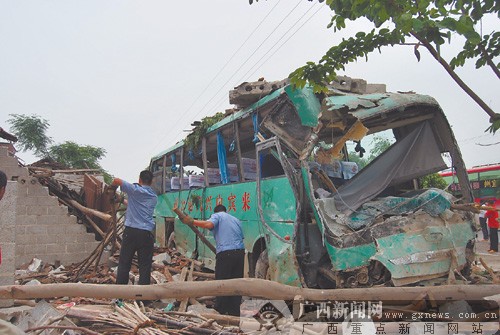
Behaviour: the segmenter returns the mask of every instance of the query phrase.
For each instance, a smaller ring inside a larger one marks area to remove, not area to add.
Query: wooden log
[[[483,266],[489,273],[492,277],[492,280],[494,284],[499,284],[500,282],[500,280],[495,273],[486,263],[482,258],[479,258],[480,261]]]
[[[190,266],[188,275],[183,278],[181,273],[181,280],[187,282],[192,282],[193,280],[193,276],[194,264],[192,261]],[[181,302],[179,307],[178,310],[180,312],[185,312],[187,309],[189,298],[184,298]],[[186,269],[185,267],[183,270]]]
[[[165,266],[163,270],[163,273],[166,278],[168,282],[173,282],[174,280],[168,268]]]
[[[219,296],[238,295],[275,300],[292,300],[295,296],[300,295],[309,301],[389,301],[393,304],[402,305],[410,304],[415,298],[425,292],[435,301],[466,300],[473,300],[478,301],[490,296],[500,293],[500,285],[454,285],[423,287],[380,287],[324,290],[293,287],[266,280],[249,278],[213,281],[177,282],[154,285],[123,285],[68,283],[48,284],[33,286],[0,286],[0,299],[25,299],[65,297],[112,298],[150,300],[155,300],[169,298],[182,299],[188,297],[199,297],[209,295]]]
[[[113,219],[111,215],[89,208],[86,207],[82,205],[76,201],[71,199],[63,199],[67,202],[72,206],[76,208],[82,212],[83,213],[89,215],[93,215],[105,221],[111,222]]]
[[[216,249],[210,241],[201,233],[197,227],[196,227],[191,223],[186,223],[186,225],[190,227],[190,228],[205,245],[215,254],[216,254]],[[173,208],[172,210],[178,215],[181,220],[181,221],[187,216],[178,208]]]

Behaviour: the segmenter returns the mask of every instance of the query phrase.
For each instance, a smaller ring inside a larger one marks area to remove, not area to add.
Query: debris
[[[482,258],[479,258],[480,261],[483,266],[488,272],[491,276],[492,277],[492,281],[494,284],[498,284],[500,283],[500,279],[498,277],[494,272],[486,263]]]
[[[277,81],[269,82],[264,80],[260,80],[255,82],[245,82],[236,87],[229,92],[229,100],[231,104],[237,105],[238,109],[244,108],[252,104],[272,92],[289,84],[289,79],[285,79]]]
[[[42,268],[43,264],[42,260],[38,259],[39,258],[34,258],[31,262],[29,266],[28,267],[28,271],[31,272],[39,272]]]
[[[17,325],[20,328],[26,331],[29,329],[33,330],[34,328],[39,329],[43,329],[37,327],[45,327],[49,326],[52,328],[56,326],[76,327],[76,325],[68,319],[67,319],[65,314],[60,312],[47,302],[43,301],[39,301],[33,309],[23,315],[20,319]],[[55,330],[51,330],[44,333],[44,334],[51,335],[59,334],[61,333]]]
[[[35,279],[32,280],[25,284],[25,285],[29,286],[32,285],[30,286],[37,285],[41,285],[41,282]]]
[[[153,257],[154,262],[157,264],[171,263],[172,260],[170,256],[167,252],[165,252],[160,254],[159,254]]]

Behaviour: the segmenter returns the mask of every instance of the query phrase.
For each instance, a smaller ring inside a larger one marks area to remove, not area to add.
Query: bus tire
[[[261,252],[255,266],[255,278],[262,279],[269,279],[269,265],[268,254],[267,249]]]

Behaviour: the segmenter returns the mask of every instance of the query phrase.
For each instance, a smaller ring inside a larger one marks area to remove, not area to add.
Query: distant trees
[[[28,116],[23,114],[9,114],[10,118],[6,121],[11,125],[10,131],[18,137],[18,143],[20,146],[20,150],[24,151],[32,151],[34,155],[40,158],[47,157],[49,154],[48,149],[53,142],[52,138],[47,135],[47,131],[50,125],[47,120],[35,115]]]
[[[360,155],[359,152],[361,150],[365,152],[364,147],[363,149],[359,143],[358,145],[359,147],[357,151],[349,151],[349,160],[354,162],[358,165],[359,169],[363,168],[367,165],[373,160],[387,150],[392,144],[391,140],[385,137],[381,136],[374,136],[369,152],[367,157]]]
[[[381,136],[374,136],[369,153],[367,157],[361,157],[357,152],[351,151],[349,153],[349,160],[354,162],[358,165],[359,169],[362,169],[377,157],[387,150],[392,144],[391,140],[385,137]],[[445,180],[437,173],[433,173],[419,178],[420,187],[425,189],[429,188],[433,188],[444,189],[448,186]]]
[[[107,179],[109,177],[98,161],[104,157],[107,151],[102,148],[89,145],[80,145],[72,141],[68,141],[58,144],[53,145],[53,139],[47,135],[48,130],[50,125],[48,120],[44,119],[37,115],[9,114],[10,118],[6,121],[11,125],[10,131],[18,137],[18,142],[22,151],[31,151],[39,158],[50,158],[65,165],[69,168],[78,169],[100,169],[105,175]]]

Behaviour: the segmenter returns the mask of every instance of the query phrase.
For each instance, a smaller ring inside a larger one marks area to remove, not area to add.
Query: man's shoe
[[[499,251],[493,250],[488,250],[489,253],[495,253]]]

